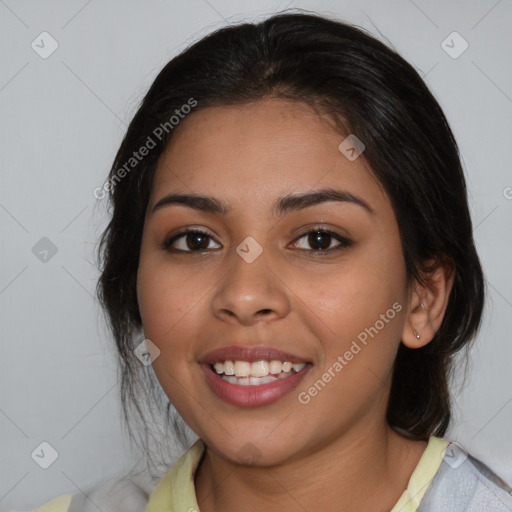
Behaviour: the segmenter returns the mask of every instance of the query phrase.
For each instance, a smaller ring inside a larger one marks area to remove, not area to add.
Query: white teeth
[[[264,377],[268,375],[269,373],[269,363],[264,360],[260,360],[262,361],[257,361],[252,363],[251,366],[251,371],[250,373],[252,377]]]
[[[286,378],[300,371],[305,367],[306,363],[292,363],[288,361],[283,362],[276,360],[267,361],[263,360],[252,362],[227,360],[224,362],[217,362],[213,364],[214,371],[224,380],[229,383],[247,386],[252,386],[264,384],[274,381],[278,379]]]
[[[246,386],[250,385],[250,377],[243,377],[237,379],[237,384],[240,385]]]
[[[228,376],[231,376],[235,374],[234,366],[234,362],[229,360],[226,360],[223,366],[224,374]]]
[[[285,372],[289,372],[292,368],[292,363],[290,362],[283,362],[282,367],[282,371]]]
[[[274,375],[278,375],[281,371],[282,367],[282,365],[281,361],[277,360],[271,360],[269,366],[269,373]]]
[[[270,376],[269,374],[269,376],[258,379],[259,383],[258,381],[259,384],[264,384],[272,382],[276,380],[276,377]]]
[[[272,376],[260,377],[262,378],[256,377],[243,377],[239,378],[235,376],[229,376],[221,375],[221,379],[231,384],[235,384],[247,386],[255,386],[272,382],[279,378]],[[283,377],[278,377],[281,378],[285,378],[289,375],[283,374]]]
[[[247,377],[250,375],[251,369],[251,363],[244,361],[235,361],[234,366],[234,372],[237,377]]]

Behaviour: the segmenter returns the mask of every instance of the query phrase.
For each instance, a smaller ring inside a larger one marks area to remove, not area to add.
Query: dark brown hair
[[[123,411],[133,406],[144,422],[139,392],[151,377],[134,355],[134,348],[141,340],[141,323],[136,294],[136,278],[144,219],[157,162],[173,133],[170,118],[192,99],[197,102],[191,113],[206,107],[251,102],[270,96],[291,99],[307,103],[330,115],[338,124],[342,133],[354,133],[367,146],[362,157],[391,200],[399,227],[408,279],[421,281],[428,260],[451,262],[455,271],[455,280],[443,322],[432,341],[422,348],[411,350],[401,344],[396,358],[387,417],[390,426],[416,439],[426,439],[431,435],[444,435],[450,421],[450,378],[455,354],[473,339],[480,325],[484,299],[483,274],[474,243],[464,175],[455,139],[440,106],[414,68],[394,51],[361,29],[345,23],[313,14],[282,13],[255,24],[245,23],[220,29],[198,41],[173,59],[162,69],[148,91],[127,130],[110,172],[109,200],[113,208],[112,217],[99,246],[101,276],[98,285],[98,295],[108,317],[119,354]],[[147,144],[150,136],[156,145],[119,180],[119,171],[139,148]],[[172,408],[153,381],[147,389],[166,404],[167,419],[180,429],[180,425],[171,414]]]

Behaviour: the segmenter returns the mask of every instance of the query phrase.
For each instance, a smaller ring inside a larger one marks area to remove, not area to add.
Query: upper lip
[[[198,360],[204,364],[211,364],[228,360],[233,361],[242,361],[253,362],[263,360],[272,360],[287,361],[293,363],[307,363],[308,361],[292,354],[270,347],[262,346],[249,347],[233,346],[216,349],[209,352]]]

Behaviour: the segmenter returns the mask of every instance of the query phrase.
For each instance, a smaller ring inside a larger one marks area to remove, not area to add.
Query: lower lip
[[[285,378],[281,378],[266,384],[251,386],[246,386],[235,384],[231,384],[221,379],[211,368],[208,364],[200,364],[208,383],[215,394],[227,403],[238,406],[257,407],[274,403],[293,390],[299,383],[310,369],[312,365],[308,364],[297,373]]]

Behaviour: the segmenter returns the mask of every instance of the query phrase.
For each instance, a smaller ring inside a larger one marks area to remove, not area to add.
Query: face
[[[365,166],[362,157],[350,160],[337,148],[344,139],[328,118],[322,117],[305,104],[279,99],[266,99],[252,104],[204,108],[185,118],[159,161],[145,220],[137,285],[138,298],[145,336],[161,350],[152,365],[162,387],[184,420],[216,454],[235,462],[243,460],[258,464],[273,464],[305,456],[351,432],[369,431],[383,427],[393,363],[402,333],[409,295],[398,227],[388,196]],[[208,196],[211,200],[189,202],[170,197],[174,195]],[[320,195],[328,189],[339,194]]]

